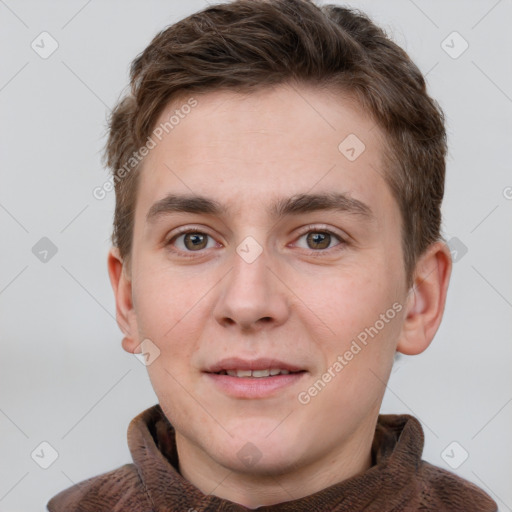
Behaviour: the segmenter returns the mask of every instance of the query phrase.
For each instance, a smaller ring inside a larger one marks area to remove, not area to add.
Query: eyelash
[[[317,226],[308,226],[297,237],[296,241],[305,236],[311,233],[326,233],[338,240],[339,243],[327,249],[301,249],[309,255],[321,256],[329,252],[343,249],[348,243],[345,238],[329,229]],[[205,250],[193,251],[183,251],[172,247],[177,238],[183,235],[194,233],[198,233],[203,234],[213,239],[213,237],[203,229],[197,228],[185,227],[179,229],[165,244],[166,247],[170,247],[173,252],[181,254],[180,256],[192,258],[197,257],[196,252],[200,254]]]

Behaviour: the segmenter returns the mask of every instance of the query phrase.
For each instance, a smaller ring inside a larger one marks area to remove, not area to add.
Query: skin
[[[417,262],[412,289],[407,287],[401,243],[401,215],[385,181],[382,157],[385,140],[379,128],[345,95],[307,86],[283,86],[244,95],[224,90],[194,96],[199,104],[147,156],[140,178],[130,261],[123,261],[115,247],[107,260],[116,302],[118,323],[124,334],[123,347],[129,352],[139,352],[141,340],[150,339],[161,352],[147,370],[163,411],[175,428],[181,474],[206,494],[212,494],[252,508],[301,498],[367,470],[371,464],[371,445],[379,410],[396,351],[417,355],[429,346],[442,318],[451,268],[450,254],[443,243],[432,244]],[[201,370],[231,355],[247,359],[269,357],[292,363],[306,370],[299,381],[264,399],[236,399],[221,392]],[[371,217],[344,211],[322,210],[275,217],[270,214],[274,201],[296,195],[340,192],[369,206]],[[356,336],[374,323],[396,303],[402,308],[306,405],[296,398],[315,383],[351,345]],[[170,212],[146,219],[151,207],[168,194],[199,195],[216,200],[227,210],[221,214]],[[367,146],[355,161],[349,161],[337,147],[352,132]],[[262,247],[262,253],[250,264],[235,249],[249,235]],[[206,248],[197,249],[177,229],[192,227],[208,235]],[[249,467],[237,454],[249,441],[261,458]],[[311,244],[311,235],[333,232],[326,246]],[[165,120],[182,103],[176,102],[166,108],[157,124]]]

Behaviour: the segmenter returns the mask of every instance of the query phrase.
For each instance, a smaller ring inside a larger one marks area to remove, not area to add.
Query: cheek
[[[339,272],[334,276],[332,272],[323,279],[314,278],[315,283],[306,284],[304,290],[308,290],[308,305],[327,325],[334,339],[343,340],[351,339],[366,328],[372,325],[397,301],[398,297],[390,280],[391,273],[378,269],[375,264],[373,268],[353,269],[347,269]]]
[[[344,273],[336,279],[330,279],[328,286],[311,288],[311,301],[308,305],[330,329],[322,338],[315,332],[310,332],[311,339],[316,340],[316,349],[322,356],[321,378],[329,382],[325,387],[320,383],[317,387],[322,390],[316,406],[330,408],[328,403],[337,403],[341,410],[348,411],[361,406],[370,407],[383,391],[383,385],[381,381],[385,381],[392,365],[395,350],[403,319],[403,298],[397,293],[392,276],[397,274],[375,267]]]
[[[382,397],[387,379],[392,366],[395,349],[403,320],[403,307],[399,298],[390,292],[390,283],[376,283],[367,277],[332,283],[332,293],[321,313],[322,320],[327,324],[332,332],[320,338],[311,331],[310,335],[316,342],[316,351],[322,354],[323,367],[304,390],[303,399],[311,401],[320,429],[323,422],[330,421],[336,424],[347,420],[347,416],[354,418],[375,406]],[[317,295],[318,304],[323,303]]]
[[[163,355],[170,353],[170,361],[176,360],[177,355],[189,352],[194,347],[190,340],[197,339],[196,333],[202,325],[197,315],[201,313],[201,296],[205,294],[204,287],[195,281],[193,286],[176,272],[171,272],[167,269],[146,265],[153,270],[137,274],[138,278],[133,287],[134,305],[138,331],[140,339],[149,338],[158,346]]]

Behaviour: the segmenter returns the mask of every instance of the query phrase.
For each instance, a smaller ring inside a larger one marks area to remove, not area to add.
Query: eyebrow
[[[312,194],[306,193],[278,199],[270,208],[270,215],[275,218],[280,218],[292,215],[297,215],[324,210],[337,211],[356,215],[369,220],[374,220],[374,214],[368,205],[344,193],[322,193]],[[187,195],[169,194],[152,205],[147,214],[146,221],[150,223],[167,214],[180,213],[209,214],[219,216],[227,213],[228,209],[216,200],[200,195]]]

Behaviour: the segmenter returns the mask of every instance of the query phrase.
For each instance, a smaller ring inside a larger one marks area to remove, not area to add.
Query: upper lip
[[[217,373],[226,370],[254,370],[277,369],[286,370],[293,372],[304,371],[304,368],[284,362],[274,358],[260,358],[252,360],[248,360],[239,358],[226,358],[212,365],[205,369],[205,372],[210,373]]]

